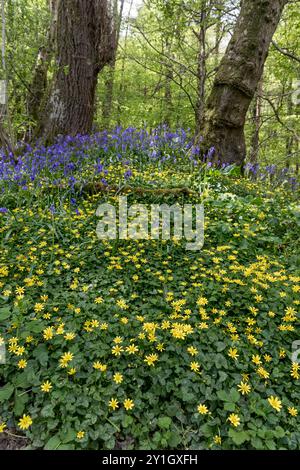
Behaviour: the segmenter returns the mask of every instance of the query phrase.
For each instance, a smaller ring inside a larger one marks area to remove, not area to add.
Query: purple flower
[[[54,215],[56,211],[54,203],[53,205],[52,203],[49,209],[52,215]]]
[[[124,175],[125,180],[126,179],[129,179],[132,175],[132,171],[131,170],[127,170]]]
[[[0,207],[0,213],[8,213],[8,209],[4,207]]]

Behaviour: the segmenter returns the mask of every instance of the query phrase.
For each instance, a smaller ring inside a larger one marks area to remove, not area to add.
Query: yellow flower
[[[259,367],[257,370],[258,376],[259,374],[262,378],[267,379],[268,379],[270,375],[263,367]]]
[[[294,417],[298,415],[298,412],[296,408],[292,407],[288,407],[288,411],[290,415]]]
[[[69,368],[71,369],[67,371],[69,372],[67,372],[70,376],[75,374],[76,372],[76,368]]]
[[[115,344],[119,344],[123,342],[123,338],[119,336],[115,337],[113,341]]]
[[[251,386],[249,384],[242,382],[238,385],[238,389],[242,394],[243,395],[248,394],[251,390]]]
[[[69,362],[72,361],[72,360],[74,356],[71,352],[67,352],[62,355],[59,362],[60,362],[60,367],[65,368],[66,368]]]
[[[282,349],[279,351],[279,358],[285,358],[286,354],[286,351]]]
[[[203,297],[199,297],[197,301],[197,305],[200,306],[204,306],[208,304],[208,302],[207,298]]]
[[[0,422],[0,433],[3,433],[5,428],[6,428],[6,424],[2,422]]]
[[[74,339],[76,335],[74,332],[68,332],[70,333],[66,333],[64,336],[64,338],[66,341],[70,341]]]
[[[118,384],[122,383],[123,379],[123,375],[122,374],[117,372],[117,373],[114,374],[113,378],[114,382]]]
[[[93,363],[93,368],[97,370],[101,370],[99,371],[104,372],[107,370],[107,365],[100,363],[102,362],[97,361]]]
[[[198,412],[203,415],[208,414],[209,411],[206,405],[202,404],[199,404],[197,408]]]
[[[18,363],[18,365],[17,363],[19,369],[23,369],[26,368],[27,364],[27,361],[25,359],[21,359]]]
[[[230,422],[234,427],[238,427],[240,424],[240,419],[238,415],[233,413],[229,415],[228,419]]]
[[[24,430],[28,429],[31,425],[32,424],[32,420],[30,416],[28,415],[23,414],[23,417],[19,420],[18,425],[20,428],[20,429]]]
[[[132,344],[130,346],[126,347],[126,352],[129,354],[136,354],[134,353],[138,352],[138,347],[136,345]]]
[[[115,356],[120,356],[123,351],[123,347],[118,345],[114,346],[113,346],[112,350],[112,354]]]
[[[296,379],[297,381],[300,377],[300,372],[299,374],[300,369],[300,365],[297,363],[292,363],[291,373],[291,377]]]
[[[40,387],[43,392],[46,393],[50,392],[50,391],[52,387],[51,381],[50,383],[48,380],[42,384],[41,387]]]
[[[116,398],[112,398],[109,402],[109,407],[110,407],[114,410],[115,410],[119,407],[119,403],[117,399]]]
[[[24,346],[20,346],[16,348],[15,354],[18,356],[22,356],[24,354],[25,350]]]
[[[134,407],[134,403],[133,400],[129,399],[125,399],[123,403],[124,407],[127,411],[132,409]]]
[[[43,331],[43,335],[44,339],[48,340],[53,338],[54,333],[53,332],[53,327],[48,327]]]
[[[221,436],[217,435],[215,435],[213,439],[215,444],[217,445],[221,445],[222,441]]]
[[[125,310],[129,308],[125,301],[122,299],[118,300],[117,299],[116,305],[117,303],[117,306],[123,310]]]
[[[20,296],[24,294],[25,290],[23,287],[17,287],[15,291],[16,294]]]
[[[268,399],[269,404],[278,412],[280,412],[282,405],[280,399],[278,397],[270,396]]]
[[[154,366],[154,364],[158,359],[158,355],[156,354],[152,354],[145,356],[144,362],[145,362],[150,366]]]
[[[236,360],[237,360],[237,359],[239,356],[238,352],[236,348],[230,348],[228,352],[228,356],[233,359]]]
[[[34,307],[34,311],[37,313],[41,312],[44,308],[44,304],[38,303],[36,303]]]
[[[78,431],[77,434],[77,439],[81,439],[84,438],[85,434],[85,431]]]
[[[200,366],[198,362],[191,362],[190,364],[190,368],[192,371],[197,373],[198,371],[199,373]]]
[[[191,346],[187,348],[188,353],[193,356],[197,355],[198,351],[195,347]]]
[[[259,355],[252,355],[252,362],[257,365],[260,365],[261,364],[261,360]]]

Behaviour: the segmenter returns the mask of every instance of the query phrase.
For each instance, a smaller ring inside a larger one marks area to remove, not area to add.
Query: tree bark
[[[251,139],[251,148],[250,152],[249,159],[251,163],[256,163],[258,159],[260,143],[259,139],[260,135],[261,121],[261,109],[262,107],[261,96],[263,92],[263,79],[261,79],[258,84],[257,89],[253,103],[253,110],[252,114],[253,124],[253,131]]]
[[[33,131],[37,125],[40,114],[43,101],[47,92],[48,78],[48,71],[50,62],[55,51],[55,42],[57,19],[59,0],[48,0],[48,3],[50,15],[50,24],[45,44],[40,47],[27,99],[27,110],[30,121],[27,132],[27,137],[31,139]]]
[[[195,121],[196,133],[199,133],[203,125],[204,112],[205,108],[205,100],[206,80],[207,76],[206,59],[206,34],[207,28],[206,24],[207,14],[207,5],[205,0],[203,0],[201,4],[200,19],[200,29],[197,35],[199,52],[198,53],[198,58],[197,73],[198,77],[197,92],[197,97],[195,109]]]
[[[261,79],[270,44],[284,8],[289,0],[242,0],[241,9],[233,34],[219,67],[211,93],[208,99],[204,127],[202,148],[205,153],[214,146],[213,160],[218,163],[234,163],[239,165],[243,164],[246,154],[246,148],[244,130],[246,115],[260,79]]]
[[[124,0],[121,0],[120,7],[120,11],[118,11],[118,0],[114,0],[113,16],[115,40],[116,46],[115,50],[114,55],[109,66],[107,79],[105,81],[105,99],[103,105],[103,120],[104,128],[109,129],[113,105],[114,88],[115,80],[115,74],[117,55],[117,50],[119,42],[121,26],[123,14],[124,4]]]
[[[56,41],[56,53],[57,59],[55,76],[51,90],[44,109],[38,133],[44,140],[49,142],[57,135],[61,134],[68,135],[85,134],[91,131],[94,111],[95,94],[98,74],[106,64],[112,60],[115,48],[115,43],[109,7],[107,0],[59,0],[57,14]]]

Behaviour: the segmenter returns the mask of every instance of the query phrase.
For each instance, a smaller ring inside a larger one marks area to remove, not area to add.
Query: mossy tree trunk
[[[48,0],[50,23],[45,45],[44,44],[40,47],[29,91],[27,98],[27,109],[29,120],[28,128],[26,133],[26,137],[31,140],[39,119],[43,100],[47,92],[48,80],[48,72],[51,59],[55,49],[55,40],[57,20],[57,12],[59,1],[57,0]]]
[[[214,146],[214,161],[220,164],[227,163],[243,164],[246,154],[246,148],[244,130],[246,115],[258,84],[262,76],[265,63],[271,41],[278,24],[284,8],[289,0],[242,0],[240,13],[231,39],[219,67],[212,90],[207,102],[204,126],[202,148],[205,153]]]
[[[56,35],[56,70],[51,89],[42,114],[38,134],[46,141],[50,142],[56,136],[60,134],[67,135],[85,134],[91,131],[93,121],[95,94],[98,74],[102,69],[113,57],[115,46],[115,37],[112,26],[108,0],[58,0]]]

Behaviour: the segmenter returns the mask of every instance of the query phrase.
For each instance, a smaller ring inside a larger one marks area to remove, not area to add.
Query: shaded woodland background
[[[109,129],[118,126],[154,127],[163,123],[173,128],[184,127],[199,136],[203,134],[208,100],[216,80],[216,75],[239,17],[241,4],[246,8],[248,2],[251,8],[252,26],[258,24],[263,15],[253,14],[261,4],[268,4],[273,8],[276,3],[284,9],[270,47],[263,74],[256,86],[246,117],[245,130],[248,161],[292,167],[299,172],[299,151],[300,119],[299,115],[300,61],[300,26],[299,1],[272,2],[225,0],[147,0],[143,1],[123,0],[88,2],[93,7],[87,8],[85,2],[63,1],[65,18],[58,14],[59,2],[55,0],[15,0],[2,2],[2,36],[6,35],[6,44],[2,48],[2,77],[8,82],[8,105],[3,118],[12,143],[25,139],[35,139],[51,128],[48,118],[51,113],[53,83],[65,82],[66,75],[79,85],[81,73],[88,82],[83,82],[79,101],[74,94],[73,101],[82,111],[87,101],[93,108],[93,114],[84,113],[87,127],[94,130]],[[76,3],[82,3],[81,20],[74,23],[73,34],[82,34],[83,56],[87,50],[89,63],[95,62],[90,73],[91,79],[87,78],[87,60],[80,60],[67,41],[66,25],[72,25],[70,9]],[[72,106],[64,120],[67,124],[59,133],[68,134],[70,123],[76,114]],[[71,56],[75,57],[73,66],[65,65]],[[64,52],[59,49],[59,42],[65,45]],[[93,19],[93,36],[89,31]],[[91,98],[95,89],[95,100]]]

